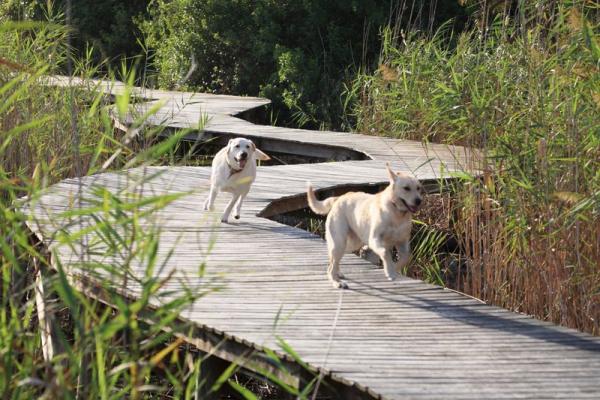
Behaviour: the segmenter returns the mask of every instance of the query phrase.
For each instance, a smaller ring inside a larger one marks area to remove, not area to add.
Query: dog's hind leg
[[[328,278],[335,288],[348,288],[347,283],[340,281],[343,277],[340,271],[340,262],[346,250],[346,241],[348,232],[348,228],[346,222],[336,221],[332,221],[328,217],[326,225],[326,239],[328,247],[329,262],[328,269]]]
[[[328,273],[328,277],[334,288],[348,289],[348,285],[340,279],[344,278],[340,271],[339,263],[340,263],[341,256],[334,250],[329,258]],[[340,254],[343,255],[343,250]]]
[[[348,229],[347,238],[346,236],[345,253],[351,253],[357,251],[363,246],[363,244],[359,237],[350,229]],[[338,272],[337,276],[341,279],[345,279],[345,276],[340,272],[338,267]]]
[[[238,194],[233,194],[232,198],[226,207],[223,213],[221,218],[221,222],[226,223],[227,223],[230,214],[233,207],[236,202],[240,197],[240,195]]]

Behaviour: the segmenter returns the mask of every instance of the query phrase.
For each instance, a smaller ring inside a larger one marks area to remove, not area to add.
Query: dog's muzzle
[[[404,199],[400,199],[405,207],[412,213],[416,213],[418,210],[422,202],[421,198],[416,198],[415,201],[415,205],[409,205]]]
[[[240,169],[243,169],[245,166],[248,159],[248,153],[244,152],[243,152],[238,155],[239,156],[234,157],[235,161],[239,164]]]

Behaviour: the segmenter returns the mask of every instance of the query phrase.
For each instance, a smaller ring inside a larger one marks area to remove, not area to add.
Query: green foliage
[[[71,2],[71,44],[74,54],[78,57],[90,57],[96,65],[103,65],[118,71],[121,61],[127,58],[130,65],[134,64],[136,59],[142,59],[144,50],[141,39],[141,34],[133,20],[144,18],[148,3],[148,0],[131,0],[127,1],[113,0],[77,0]],[[15,21],[46,21],[54,19],[60,20],[66,16],[67,0],[8,0],[0,5],[0,22],[4,19]],[[58,64],[64,72],[66,66]]]
[[[36,7],[35,0],[4,0],[0,5],[0,22],[11,21],[20,21],[32,19],[34,16],[36,11]]]
[[[171,385],[173,393],[198,392],[195,370],[178,358],[181,341],[163,329],[171,326],[182,310],[209,291],[201,287],[188,287],[176,293],[164,289],[173,278],[161,273],[170,254],[158,256],[160,233],[148,218],[150,214],[185,194],[143,197],[140,189],[153,177],[149,175],[133,181],[115,193],[99,187],[84,200],[87,206],[79,209],[68,208],[53,221],[60,228],[49,255],[38,245],[25,223],[35,226],[38,222],[30,217],[32,209],[41,210],[37,200],[53,182],[70,176],[90,174],[107,168],[148,163],[167,152],[163,145],[151,146],[145,154],[138,155],[114,133],[105,96],[91,88],[70,88],[48,85],[46,74],[55,70],[67,55],[66,27],[56,24],[0,24],[0,121],[2,136],[0,155],[0,219],[2,288],[0,294],[0,392],[3,398],[104,398],[140,397],[142,393],[162,393],[164,388],[151,382],[162,378],[162,384]],[[33,279],[38,269],[50,270],[49,262],[52,257],[55,273],[42,278],[49,312],[59,323],[57,346],[63,350],[48,362],[43,360],[36,318]],[[116,308],[112,309],[76,290],[74,281],[98,276],[99,287]],[[69,267],[69,276],[56,251],[73,251],[81,246],[84,237],[92,255]],[[140,296],[132,302],[125,302],[117,292],[124,283],[139,290]],[[130,109],[131,98],[119,99],[123,108]],[[134,266],[145,273],[135,280],[132,273]],[[77,69],[83,76],[95,71]]]
[[[259,95],[272,99],[274,103],[274,119],[284,123],[316,128],[349,129],[349,122],[342,111],[340,93],[358,70],[371,68],[380,50],[380,30],[387,24],[395,24],[397,33],[402,29],[416,29],[430,31],[445,21],[457,17],[455,27],[460,28],[464,22],[465,9],[455,2],[441,2],[437,0],[389,1],[338,1],[308,0],[297,1],[245,0],[238,1],[162,0],[152,1],[82,0],[71,2],[72,44],[75,54],[89,58],[104,68],[118,70],[123,57],[129,58],[128,64],[144,63],[148,45],[153,52],[149,57],[157,71],[158,85],[162,87],[188,89],[228,94]],[[0,7],[0,17],[15,20],[43,20],[58,13],[66,14],[66,0],[31,0],[23,1],[9,0]],[[148,41],[141,40],[141,30]]]
[[[0,78],[2,102],[0,109],[0,129],[3,133],[3,150],[0,154],[0,163],[5,173],[14,178],[24,175],[31,177],[36,167],[49,171],[51,182],[62,176],[68,176],[74,173],[74,148],[69,145],[73,139],[63,133],[68,131],[68,119],[64,118],[70,114],[71,105],[76,111],[90,97],[83,95],[80,101],[69,103],[65,95],[68,90],[61,88],[44,88],[40,81],[42,75],[56,72],[57,65],[65,60],[66,50],[64,43],[67,31],[62,26],[46,24],[38,27],[23,26],[16,29],[0,29],[0,53],[10,65],[0,66]],[[98,140],[90,135],[83,135],[80,139],[84,148]],[[21,74],[14,74],[14,68],[25,72]],[[81,124],[87,124],[88,120],[80,119]],[[84,151],[83,158],[87,158],[88,154]],[[40,96],[31,96],[32,91]]]
[[[600,179],[600,126],[598,117],[600,105],[600,67],[597,56],[600,8],[588,2],[559,1],[537,6],[508,9],[506,13],[490,14],[488,26],[479,25],[455,38],[453,46],[448,45],[444,31],[431,38],[416,34],[407,35],[402,43],[394,43],[392,34],[386,33],[381,67],[374,74],[361,74],[347,92],[348,109],[356,117],[358,131],[403,138],[466,145],[481,148],[485,160],[477,165],[484,173],[484,178],[461,182],[456,188],[459,200],[455,205],[456,227],[463,238],[463,247],[471,259],[465,281],[459,288],[483,299],[599,334],[600,253],[597,247]]]
[[[122,58],[142,57],[143,49],[139,42],[141,35],[134,22],[135,18],[144,18],[148,2],[147,0],[130,0],[126,1],[116,0],[77,0],[72,2],[72,26],[74,30],[74,39],[72,44],[79,54],[85,54],[86,48],[90,45],[94,50],[94,62],[99,63],[109,59],[112,63],[116,70]],[[66,0],[56,0],[56,8],[64,9]]]
[[[234,94],[259,95],[272,99],[276,110],[281,110],[277,120],[313,127],[346,128],[340,97],[344,85],[356,71],[374,62],[379,52],[380,28],[397,18],[399,26],[417,26],[426,29],[429,25],[427,13],[431,5],[429,1],[416,1],[402,12],[398,10],[400,2],[355,0],[349,1],[303,0],[295,1],[252,0],[157,0],[150,7],[148,20],[141,23],[141,28],[147,37],[147,43],[155,52],[155,64],[158,71],[158,84],[162,87]],[[463,10],[455,3],[452,7],[439,5],[439,19],[430,18],[436,24]]]

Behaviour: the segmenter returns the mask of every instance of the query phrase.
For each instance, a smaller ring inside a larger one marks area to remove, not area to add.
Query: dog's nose
[[[421,198],[417,198],[415,199],[415,203],[418,207],[420,205],[422,201]]]
[[[248,153],[244,152],[243,151],[240,155],[241,160],[242,159],[246,159],[248,157]]]

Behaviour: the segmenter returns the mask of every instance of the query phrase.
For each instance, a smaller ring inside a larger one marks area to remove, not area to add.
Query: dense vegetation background
[[[148,0],[130,0],[126,1],[114,0],[79,0],[71,2],[71,44],[73,53],[80,57],[90,54],[93,61],[97,64],[107,63],[111,68],[119,68],[122,60],[139,59],[143,57],[143,36],[135,21],[147,15]],[[0,6],[0,17],[9,18],[13,20],[31,20],[60,22],[64,23],[67,11],[67,0],[4,0]]]
[[[454,29],[461,30],[469,10],[455,1],[419,0],[299,0],[287,1],[265,0],[162,0],[150,1],[84,0],[72,2],[73,47],[76,54],[85,54],[91,45],[94,62],[107,61],[105,68],[119,69],[122,59],[135,57],[148,73],[143,75],[147,85],[157,85],[163,88],[231,94],[258,95],[273,100],[272,121],[282,125],[301,125],[309,128],[350,129],[351,125],[344,112],[342,94],[357,72],[376,69],[381,48],[383,27],[391,25],[397,29],[432,32],[450,19]],[[23,10],[22,3],[29,4],[25,9],[28,17],[42,19],[46,16],[47,0],[10,1],[3,7],[16,15]],[[65,12],[65,0],[57,0],[52,3],[54,12]]]
[[[382,29],[385,25],[399,23],[405,28],[432,30],[445,21],[465,12],[456,2],[441,2],[425,0],[406,2],[383,0],[307,0],[295,1],[255,0],[229,1],[213,0],[203,1],[183,0],[171,1],[159,0],[150,7],[150,18],[141,23],[141,28],[148,38],[148,44],[155,52],[153,60],[158,70],[158,84],[164,87],[175,87],[225,93],[258,95],[273,99],[275,114],[273,118],[280,124],[294,124],[313,128],[346,129],[350,128],[345,119],[341,97],[345,86],[359,70],[373,67],[377,61],[380,49]]]
[[[78,294],[65,279],[46,282],[56,299],[54,312],[66,318],[66,352],[48,364],[42,360],[31,289],[32,259],[45,260],[24,226],[27,216],[14,204],[24,194],[33,198],[50,184],[66,177],[168,160],[152,149],[152,140],[138,148],[114,133],[104,98],[87,90],[69,90],[41,85],[36,77],[66,71],[68,54],[74,55],[73,72],[83,78],[118,71],[143,83],[168,88],[266,96],[274,101],[272,120],[280,124],[354,130],[371,134],[478,147],[483,155],[480,178],[470,175],[468,165],[441,211],[460,242],[461,258],[450,266],[433,247],[419,257],[425,264],[412,263],[408,274],[453,287],[489,302],[591,333],[600,335],[600,63],[600,4],[585,0],[482,0],[312,1],[236,0],[72,1],[70,32],[65,25],[65,1],[9,0],[0,2],[0,236],[2,275],[0,322],[0,393],[11,398],[54,397],[141,397],[140,383],[157,381],[175,397],[191,397],[201,384],[199,363],[180,360],[177,344],[165,348],[164,343],[177,340],[159,329],[177,316],[179,310],[197,299],[185,295],[156,313],[163,325],[143,326],[137,314],[146,309],[149,297],[112,311]],[[151,256],[159,239],[157,232],[136,228],[134,220],[121,219],[124,212],[138,212],[134,197],[113,198],[106,192],[100,194],[112,212],[98,216],[99,237],[116,238],[118,228],[132,233],[117,251],[138,248],[149,269],[145,284],[151,296],[158,296]],[[127,265],[94,266],[125,272]],[[126,109],[130,99],[125,95],[116,102]],[[157,207],[173,199],[155,199]]]

